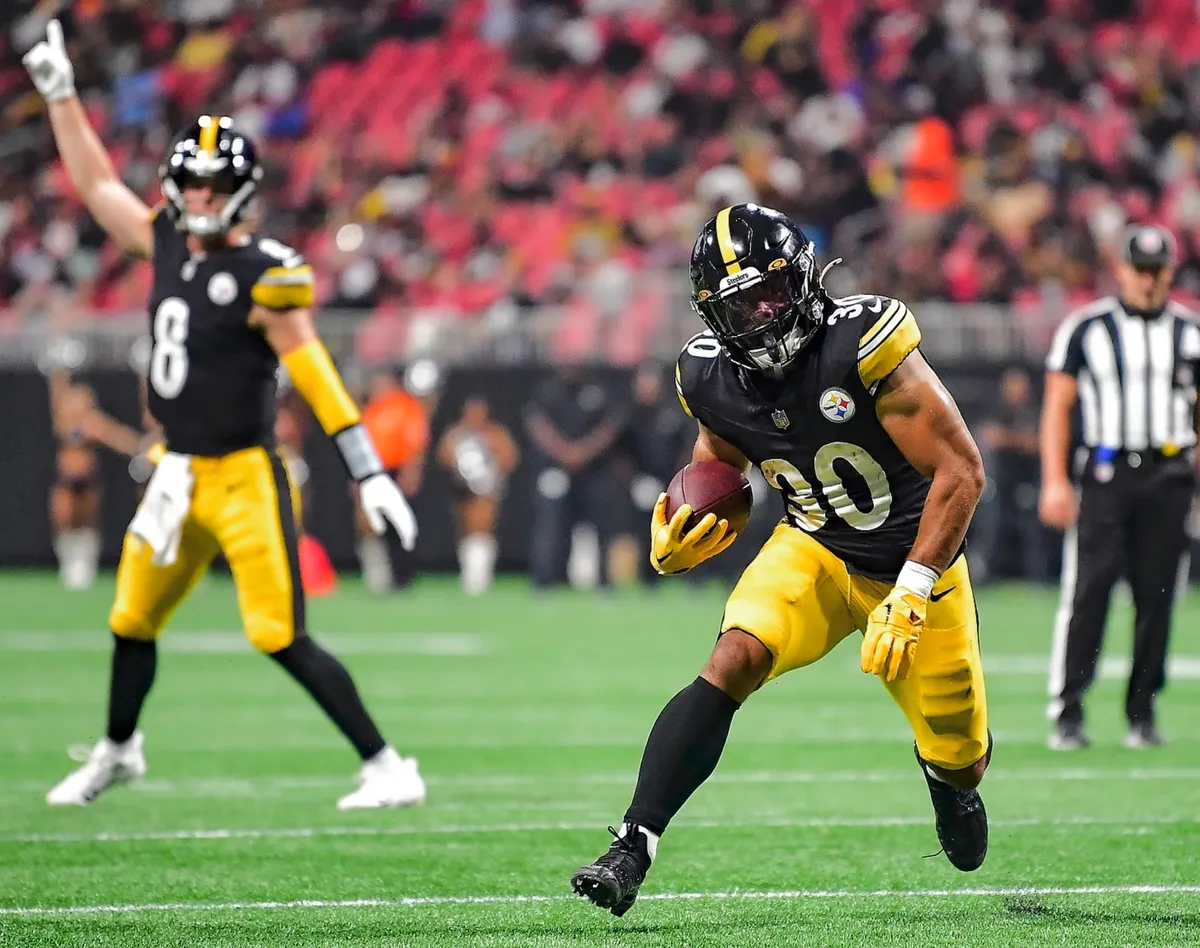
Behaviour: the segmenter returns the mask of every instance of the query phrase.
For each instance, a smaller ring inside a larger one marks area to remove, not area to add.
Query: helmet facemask
[[[179,230],[203,238],[209,238],[225,234],[245,217],[250,208],[262,171],[251,155],[235,151],[232,155],[185,149],[172,151],[161,171],[162,190]],[[196,213],[190,210],[184,193],[188,188],[209,187],[213,193],[229,195],[220,210],[210,213]],[[234,144],[236,148],[242,142],[239,138]]]
[[[704,289],[691,299],[693,307],[724,348],[731,360],[746,368],[780,376],[814,337],[823,317],[822,295],[819,291],[819,282],[813,279],[812,267],[802,265],[803,255],[793,261],[762,273],[750,266],[722,279],[720,288],[714,294]]]

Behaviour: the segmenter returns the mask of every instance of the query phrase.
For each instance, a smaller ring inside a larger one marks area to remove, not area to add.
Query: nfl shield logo
[[[776,427],[781,430],[786,430],[790,425],[790,420],[786,412],[782,409],[774,409],[771,414],[772,420]]]

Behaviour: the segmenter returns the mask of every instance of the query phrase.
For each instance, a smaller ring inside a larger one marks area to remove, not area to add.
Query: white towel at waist
[[[168,452],[157,465],[148,483],[142,500],[128,528],[129,533],[142,539],[153,551],[152,563],[159,566],[172,565],[177,558],[183,525],[190,508],[194,478],[191,472],[191,456]]]

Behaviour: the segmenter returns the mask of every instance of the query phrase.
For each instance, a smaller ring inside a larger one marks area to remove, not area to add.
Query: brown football
[[[734,466],[718,460],[692,462],[677,472],[667,488],[667,505],[666,510],[668,521],[680,506],[686,503],[692,507],[692,513],[687,525],[688,530],[709,513],[715,514],[719,520],[726,519],[732,532],[739,532],[745,528],[750,516],[753,498],[751,485],[741,470]]]

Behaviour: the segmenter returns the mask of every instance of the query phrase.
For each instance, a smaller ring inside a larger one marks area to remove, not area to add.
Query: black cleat
[[[648,848],[649,838],[637,827],[622,826],[623,835],[611,827],[608,828],[615,838],[608,851],[592,864],[581,867],[572,877],[571,884],[577,895],[584,897],[600,908],[609,910],[615,917],[621,917],[632,907],[652,861]]]
[[[969,872],[978,869],[985,860],[988,846],[988,825],[985,807],[977,789],[959,790],[930,776],[923,760],[914,743],[914,751],[928,786],[936,818],[936,832],[943,851],[952,865],[960,871]]]

